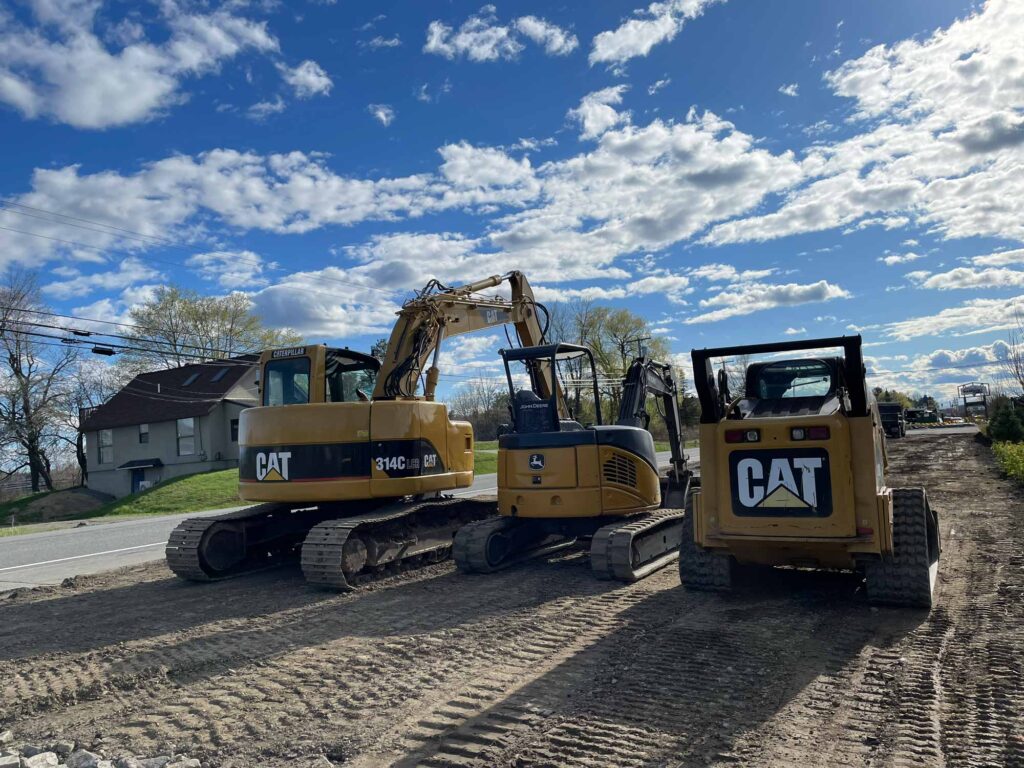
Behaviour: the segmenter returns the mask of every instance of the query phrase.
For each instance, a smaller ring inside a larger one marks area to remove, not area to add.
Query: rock
[[[114,761],[114,768],[144,768],[143,762],[140,760],[133,757],[128,757],[124,758],[119,758]]]
[[[140,759],[139,762],[142,768],[163,768],[171,761],[171,757],[167,756],[156,756],[156,757],[144,759]]]
[[[50,752],[41,752],[32,756],[21,758],[21,768],[56,768],[61,763],[56,753]]]
[[[20,768],[21,760],[20,756],[16,754],[6,754],[4,755],[0,755],[0,768]]]
[[[179,757],[175,757],[172,761],[166,764],[165,768],[201,768],[201,763],[198,759]]]
[[[67,768],[96,768],[102,759],[100,755],[84,750],[79,750],[72,753],[67,759]]]
[[[30,744],[26,744],[21,747],[21,755],[24,757],[29,757],[40,754],[49,750],[47,750],[38,746]]]
[[[4,744],[8,744],[12,742],[14,738],[12,731],[6,730],[0,733],[0,745]]]
[[[114,764],[113,761],[107,760],[100,760],[97,764],[97,768],[114,768]]]
[[[55,752],[60,758],[67,758],[75,749],[75,742],[71,741],[58,741],[51,744],[50,751]]]

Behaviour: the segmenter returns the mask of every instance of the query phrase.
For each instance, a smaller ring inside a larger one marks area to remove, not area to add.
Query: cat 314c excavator
[[[239,427],[239,495],[243,500],[263,503],[234,513],[186,520],[173,531],[166,547],[167,563],[176,574],[188,580],[210,581],[265,567],[301,547],[302,566],[307,582],[342,589],[349,588],[365,577],[398,566],[447,558],[457,527],[494,514],[493,502],[445,497],[444,493],[471,486],[474,477],[473,433],[470,423],[449,420],[445,404],[433,401],[439,375],[438,358],[444,338],[511,323],[523,345],[536,345],[543,341],[546,310],[536,302],[524,274],[513,272],[453,288],[432,281],[400,310],[383,362],[361,353],[315,345],[265,351],[260,358],[260,406],[242,411]],[[479,293],[508,281],[512,299]],[[541,370],[537,384],[548,397],[553,390]],[[417,395],[421,373],[432,357],[422,395]]]
[[[499,436],[498,479],[500,517],[468,524],[457,532],[452,552],[458,567],[465,572],[483,573],[574,545],[577,539],[590,538],[590,562],[596,577],[635,582],[673,561],[678,555],[685,506],[696,480],[688,469],[684,454],[673,369],[642,355],[632,362],[623,381],[620,411],[615,425],[602,425],[599,391],[593,355],[588,348],[565,343],[502,351],[510,394],[512,422],[508,432]],[[589,363],[597,423],[587,427],[560,414],[560,397],[548,393],[542,371],[558,371],[560,363]],[[672,454],[669,475],[660,477],[653,438],[648,430],[647,397],[657,396],[667,424]],[[511,363],[523,363],[531,386],[517,389],[518,378],[512,375]]]

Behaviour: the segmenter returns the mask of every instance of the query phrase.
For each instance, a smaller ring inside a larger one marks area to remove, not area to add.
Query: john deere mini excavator
[[[314,345],[265,351],[260,359],[260,406],[242,411],[239,427],[239,495],[243,500],[263,503],[235,513],[186,520],[172,532],[166,550],[168,565],[179,577],[207,582],[264,567],[301,548],[302,569],[310,583],[343,589],[385,569],[448,557],[455,530],[465,523],[495,514],[493,502],[447,498],[442,494],[471,485],[473,478],[473,435],[470,423],[449,420],[445,404],[433,401],[439,375],[438,358],[444,338],[511,323],[523,345],[542,343],[544,307],[536,303],[524,274],[515,271],[451,289],[433,280],[401,309],[382,363],[364,354]],[[512,299],[478,293],[508,281]],[[421,373],[432,357],[422,395],[417,395]],[[546,394],[551,392],[540,376],[539,385]]]
[[[822,567],[863,571],[869,601],[924,607],[931,606],[940,552],[938,519],[923,488],[890,488],[886,482],[887,459],[880,415],[866,379],[859,336],[697,350],[692,352],[696,388],[702,409],[700,432],[702,487],[693,497],[693,514],[687,516],[679,562],[682,585],[693,590],[730,589],[734,562],[775,566]],[[841,347],[844,356],[807,356],[756,362],[746,366],[744,391],[733,397],[722,369],[716,386],[712,359],[816,350]]]
[[[672,367],[641,356],[632,362],[623,382],[620,413],[615,425],[601,425],[600,397],[593,354],[587,348],[566,343],[502,351],[510,394],[512,422],[507,433],[499,436],[498,460],[499,518],[469,524],[456,534],[452,555],[463,572],[491,572],[520,561],[572,546],[578,539],[590,538],[590,562],[598,578],[636,581],[673,561],[678,553],[684,510],[694,479],[686,467]],[[563,402],[557,376],[551,393],[541,372],[557,370],[568,361],[589,363],[597,423],[586,427],[559,412]],[[671,471],[660,478],[653,439],[647,427],[646,401],[651,394],[660,398],[672,449]],[[519,389],[510,365],[523,363],[530,385]]]

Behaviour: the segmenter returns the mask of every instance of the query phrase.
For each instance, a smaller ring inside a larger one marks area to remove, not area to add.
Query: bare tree
[[[243,294],[235,293],[219,297],[204,296],[172,286],[158,288],[153,299],[132,309],[130,313],[134,327],[129,334],[133,350],[125,352],[118,363],[135,373],[158,367],[162,368],[177,367],[202,359],[217,359],[261,351],[270,347],[295,345],[302,342],[302,338],[288,329],[272,329],[264,327],[259,317],[254,313],[251,300]]]
[[[75,456],[79,469],[80,482],[84,485],[88,475],[88,464],[84,434],[81,430],[82,423],[92,409],[100,406],[127,384],[129,379],[126,370],[120,366],[113,366],[101,361],[85,359],[80,361],[68,371],[67,396],[61,416],[61,423],[64,428],[60,433],[63,440],[74,448]]]
[[[3,377],[0,383],[0,434],[5,444],[7,457],[12,457],[3,471],[4,478],[28,468],[33,492],[38,492],[42,485],[52,491],[51,455],[61,440],[60,427],[62,410],[67,402],[66,373],[78,358],[72,348],[55,349],[46,341],[33,335],[33,310],[43,308],[35,275],[25,270],[9,270],[5,284],[0,289],[0,352],[3,356]]]
[[[1004,369],[1017,393],[1024,393],[1024,316],[1018,311],[1015,315],[1015,327],[1008,332],[1006,357],[1000,359]]]

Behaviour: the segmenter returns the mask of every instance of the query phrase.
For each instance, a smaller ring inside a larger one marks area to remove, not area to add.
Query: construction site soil
[[[87,579],[65,588],[16,594],[0,606],[0,729],[11,728],[19,740],[70,739],[117,754],[187,753],[207,766],[349,765],[354,766],[687,766],[694,765],[821,766],[1024,766],[1024,503],[1020,489],[999,475],[988,449],[967,435],[936,435],[891,442],[893,486],[924,485],[940,514],[943,544],[936,607],[930,612],[868,606],[859,578],[847,573],[748,571],[733,595],[690,593],[681,588],[674,567],[631,586],[595,581],[582,554],[526,564],[488,576],[462,576],[448,562],[376,582],[354,593],[340,595],[306,588],[297,569],[281,569],[214,584],[183,584],[160,563]]]

